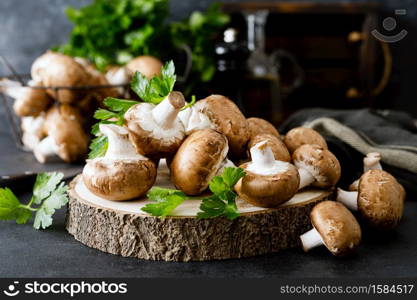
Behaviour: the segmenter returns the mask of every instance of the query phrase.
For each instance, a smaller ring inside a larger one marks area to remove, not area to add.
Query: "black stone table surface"
[[[324,278],[331,277],[368,278],[417,277],[417,200],[407,199],[404,218],[398,229],[391,233],[380,234],[367,230],[363,231],[363,243],[355,256],[341,259],[334,257],[323,248],[314,250],[307,254],[298,249],[289,250],[278,253],[256,257],[221,261],[180,263],[147,261],[111,255],[87,247],[75,240],[65,229],[65,217],[66,209],[61,209],[54,217],[54,224],[46,230],[36,230],[32,228],[31,222],[25,225],[18,225],[10,221],[0,221],[0,277],[171,277],[194,277],[271,277],[290,278],[309,277]],[[14,174],[24,171],[39,171],[67,168],[61,164],[45,166],[36,163],[31,153],[27,153],[16,149],[9,133],[8,127],[3,116],[0,120],[0,175]],[[13,186],[14,192],[26,201],[29,197],[30,182]]]

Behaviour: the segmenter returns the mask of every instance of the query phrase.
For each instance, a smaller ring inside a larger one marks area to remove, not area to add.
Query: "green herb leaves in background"
[[[209,189],[214,194],[203,199],[199,209],[202,211],[197,214],[197,218],[203,219],[223,216],[232,220],[239,216],[235,200],[237,196],[233,190],[236,183],[246,174],[242,168],[226,167],[221,176],[216,176],[209,182]]]
[[[176,80],[175,67],[173,61],[171,60],[164,65],[161,71],[161,76],[156,76],[149,80],[142,74],[138,72],[136,72],[132,80],[131,85],[132,90],[145,102],[148,102],[154,104],[158,104],[173,90]]]
[[[83,57],[92,61],[100,70],[104,70],[106,66],[113,64],[124,64],[138,55],[149,54],[160,56],[159,50],[163,51],[165,49],[158,46],[168,31],[165,22],[168,15],[169,0],[95,0],[90,4],[78,9],[71,7],[67,8],[66,13],[68,18],[74,25],[68,43],[53,49],[68,55]]]
[[[188,87],[200,80],[206,82],[212,78],[215,71],[214,50],[214,40],[219,32],[229,21],[229,16],[221,12],[218,4],[211,5],[205,13],[196,11],[182,21],[168,23],[169,11],[169,0],[94,0],[91,4],[78,9],[70,7],[66,11],[68,19],[74,24],[69,41],[65,44],[52,49],[71,56],[77,56],[89,59],[101,70],[112,64],[125,64],[136,56],[149,54],[158,57],[162,60],[170,59],[173,53],[177,53],[180,46],[184,44],[188,45],[192,52],[192,67]]]
[[[188,197],[184,193],[178,190],[161,188],[159,187],[153,187],[147,194],[148,199],[157,202],[155,203],[151,203],[144,206],[141,210],[148,213],[153,216],[158,216],[163,218],[171,214],[172,211],[183,202]]]
[[[55,212],[55,210],[60,208],[68,202],[67,191],[67,187],[64,182],[61,182],[64,174],[55,172],[53,173],[42,173],[37,176],[36,181],[34,185],[32,198],[28,204],[22,204],[10,189],[6,188],[0,188],[0,220],[15,220],[17,224],[24,224],[32,218],[33,214],[35,214],[35,218],[33,227],[37,229],[44,229],[48,227],[52,224],[52,217]]]

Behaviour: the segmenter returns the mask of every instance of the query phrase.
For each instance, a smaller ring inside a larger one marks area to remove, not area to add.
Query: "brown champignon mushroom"
[[[306,252],[313,248],[324,244],[331,253],[336,256],[343,256],[352,253],[360,243],[361,239],[361,228],[353,215],[346,207],[339,203],[332,201],[323,201],[316,205],[311,211],[310,216],[313,229],[301,235],[300,237],[303,248]]]
[[[105,156],[93,159],[87,161],[82,174],[84,183],[89,190],[96,195],[105,199],[119,201],[142,197],[153,185],[156,179],[157,170],[155,163],[142,155],[138,154],[128,138],[128,131],[123,127],[111,124],[102,124],[100,127],[100,132],[107,136],[109,144]]]
[[[148,103],[142,103],[132,106],[124,115],[129,132],[129,136],[137,151],[152,158],[159,158],[168,157],[174,154],[181,144],[185,136],[184,128],[181,122],[177,117],[178,113],[185,103],[184,96],[179,92],[173,91],[160,103],[156,106]]]
[[[270,147],[274,155],[275,159],[280,161],[289,162],[291,161],[291,156],[287,148],[283,142],[278,138],[274,135],[268,134],[259,134],[252,138],[251,139],[248,144],[248,149],[250,149],[255,145],[263,141],[267,141],[267,146]]]
[[[66,162],[73,162],[82,158],[87,152],[89,139],[84,130],[82,123],[82,119],[78,111],[74,108],[64,104],[59,106],[55,106],[49,109],[46,115],[44,125],[44,130],[47,136],[35,147],[34,152],[35,156],[39,162],[44,163],[57,156]]]
[[[207,189],[209,182],[214,176],[218,174],[225,163],[228,150],[228,143],[225,136],[211,129],[204,129],[195,131],[185,139],[175,155],[170,165],[171,174],[171,178],[174,185],[188,195],[198,195]]]
[[[319,146],[324,149],[328,149],[327,144],[324,138],[316,131],[310,128],[299,127],[291,129],[284,137],[284,142],[291,154],[298,148],[303,145],[308,144],[314,144]]]
[[[245,154],[245,147],[249,139],[249,133],[246,120],[236,104],[226,97],[221,95],[212,95],[204,99],[197,101],[193,108],[194,109],[206,115],[211,122],[212,128],[220,132],[226,136],[228,140],[230,151],[230,155],[235,158],[239,158]]]
[[[47,94],[45,89],[37,88],[42,86],[42,82],[36,82],[32,80],[28,82],[28,86],[22,86],[20,83],[6,79],[0,81],[0,91],[3,92],[9,96],[14,99],[13,109],[16,115],[23,117],[31,116],[36,117],[41,113],[47,110],[48,106],[51,104],[52,100]]]
[[[380,163],[381,159],[381,154],[377,152],[371,152],[366,155],[363,160],[363,167],[364,173],[372,169],[382,170],[382,167]],[[359,179],[355,181],[349,186],[349,191],[358,191]]]
[[[248,129],[250,133],[250,139],[251,139],[260,134],[270,134],[280,139],[281,138],[279,133],[277,129],[269,122],[265,120],[260,118],[253,117],[247,119]]]
[[[404,207],[405,191],[401,184],[390,174],[382,170],[373,169],[368,171],[362,175],[359,181],[358,191],[354,191],[348,192],[338,188],[337,200],[353,210],[358,211],[364,220],[373,227],[383,230],[389,230],[395,228],[399,223],[403,214]]]
[[[128,63],[126,65],[126,69],[130,75],[131,77],[137,71],[144,75],[147,79],[150,79],[156,76],[161,74],[161,70],[163,66],[162,62],[157,58],[152,56],[148,56],[144,55],[145,56],[139,56],[135,58]]]
[[[32,65],[31,72],[32,79],[38,82],[42,82],[43,86],[48,87],[77,87],[87,85],[89,82],[89,75],[82,65],[78,63],[71,57],[58,53],[49,51],[36,59]],[[47,93],[53,98],[56,98],[59,102],[67,104],[77,102],[86,92],[79,89],[61,89],[57,90],[53,89],[46,89]]]
[[[340,164],[336,157],[328,150],[316,145],[305,144],[295,150],[292,156],[294,164],[297,167],[300,174],[300,189],[310,185],[321,188],[329,188],[334,186],[339,181],[341,174],[341,169]]]
[[[250,151],[251,153],[252,161],[239,166],[245,170],[246,174],[236,185],[235,189],[240,197],[253,205],[263,207],[276,207],[292,198],[298,189],[299,183],[299,177],[297,169],[291,164],[286,162],[275,160],[273,153],[265,140],[253,146]]]

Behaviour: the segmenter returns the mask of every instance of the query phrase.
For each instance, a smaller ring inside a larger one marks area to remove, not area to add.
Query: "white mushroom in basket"
[[[172,156],[179,147],[185,136],[184,126],[177,117],[178,113],[185,103],[182,93],[173,91],[160,103],[156,106],[148,103],[142,103],[134,105],[126,112],[124,117],[129,131],[129,136],[137,151],[152,158],[160,158]]]
[[[271,149],[265,141],[255,144],[250,150],[252,161],[239,166],[245,170],[246,174],[235,186],[235,190],[241,198],[255,206],[266,207],[276,207],[292,198],[298,189],[299,183],[299,175],[295,166],[287,162],[275,160],[274,155]]]
[[[290,162],[291,160],[291,156],[287,148],[283,142],[277,137],[275,135],[269,134],[259,134],[250,139],[250,140],[248,144],[248,148],[250,149],[255,145],[263,141],[266,141],[267,145],[272,151],[274,155],[275,160],[283,161],[286,162]]]
[[[226,137],[220,133],[210,129],[204,129],[195,131],[185,139],[175,155],[170,165],[171,175],[171,179],[175,186],[188,195],[198,195],[207,189],[210,180],[219,173],[228,162],[226,157],[228,152],[228,143]]]
[[[293,162],[298,169],[300,176],[300,184],[299,189],[309,186],[313,186],[321,188],[329,188],[335,186],[339,180],[341,175],[341,167],[339,162],[335,156],[328,150],[316,145],[305,144],[295,150],[292,156]]]
[[[361,239],[361,228],[353,215],[346,207],[339,203],[332,201],[322,201],[311,210],[310,217],[313,228],[300,236],[302,247],[306,252],[313,248],[323,245],[335,256],[344,256],[352,253],[359,246]]]
[[[33,150],[45,136],[46,134],[44,130],[45,115],[46,114],[42,113],[36,117],[21,117],[22,138],[22,142],[25,147],[29,150]]]
[[[221,95],[212,95],[204,99],[197,101],[193,108],[193,109],[202,113],[208,117],[211,125],[207,127],[214,129],[223,134],[227,137],[230,150],[230,156],[237,158],[244,156],[247,143],[249,139],[249,133],[246,120],[236,104],[226,97]],[[185,127],[189,129],[189,126],[185,125]]]
[[[364,173],[359,180],[358,191],[347,192],[339,188],[337,195],[337,200],[345,205],[352,210],[358,211],[364,220],[373,227],[383,230],[389,230],[395,228],[399,223],[403,214],[404,207],[405,191],[401,184],[391,175],[383,170],[373,169]]]
[[[36,59],[32,65],[31,72],[32,79],[37,82],[42,82],[43,86],[48,87],[78,87],[88,85],[90,76],[81,64],[77,63],[73,58],[59,53],[49,51]],[[55,98],[62,103],[66,104],[75,102],[81,98],[85,93],[85,91],[80,89],[61,89],[57,90],[53,89],[47,89],[47,93],[53,98]]]
[[[34,153],[37,160],[42,163],[55,159],[58,157],[66,162],[73,162],[82,158],[87,152],[89,139],[84,130],[81,117],[78,111],[74,108],[68,105],[55,106],[49,109],[46,115],[44,125],[44,130],[47,136],[38,144],[34,147]]]
[[[324,149],[328,149],[327,144],[325,140],[320,133],[310,128],[299,127],[291,129],[284,137],[284,142],[291,154],[298,148],[303,145],[308,144],[312,144],[317,145]]]
[[[102,124],[100,127],[100,132],[108,137],[108,148],[104,157],[95,158],[87,161],[82,174],[83,182],[90,191],[96,195],[105,199],[119,201],[142,197],[152,187],[155,182],[157,172],[155,163],[137,152],[129,140],[127,128],[111,124]]]
[[[0,80],[0,92],[3,92],[14,99],[13,109],[17,115],[22,117],[31,116],[37,116],[41,113],[47,110],[48,106],[51,104],[52,100],[47,94],[45,89],[41,88],[42,84],[41,82],[37,82],[32,80],[28,82],[28,86],[23,86],[18,82],[7,80]]]
[[[248,129],[250,133],[250,137],[251,139],[260,134],[270,134],[280,139],[280,135],[277,129],[269,122],[265,120],[260,118],[253,117],[247,119]]]

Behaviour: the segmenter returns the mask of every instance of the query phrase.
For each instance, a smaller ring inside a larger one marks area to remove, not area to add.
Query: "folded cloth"
[[[301,126],[313,128],[325,136],[329,141],[331,150],[341,153],[350,153],[343,158],[349,161],[341,161],[343,167],[344,163],[349,167],[348,175],[359,176],[362,171],[362,159],[357,158],[371,152],[381,152],[383,168],[390,172],[395,176],[409,189],[417,191],[417,121],[406,113],[386,110],[373,111],[369,109],[351,110],[336,110],[317,108],[301,110],[290,117],[280,128],[283,134],[294,127]],[[343,178],[347,184],[352,178]]]

